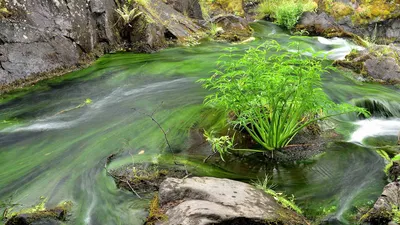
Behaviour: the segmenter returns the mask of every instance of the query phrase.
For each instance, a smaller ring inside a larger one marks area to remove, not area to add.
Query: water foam
[[[355,143],[362,143],[363,140],[368,137],[385,136],[395,136],[399,134],[400,128],[400,119],[384,119],[372,118],[370,119],[357,121],[353,123],[359,126],[358,127],[357,130],[353,133],[349,141]]]

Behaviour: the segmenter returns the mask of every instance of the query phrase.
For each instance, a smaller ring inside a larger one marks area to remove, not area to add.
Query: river
[[[117,189],[112,179],[105,174],[104,165],[107,156],[116,152],[122,153],[110,166],[116,168],[126,163],[146,161],[161,162],[168,159],[163,134],[156,125],[145,114],[154,113],[154,117],[166,129],[173,148],[179,151],[179,157],[198,169],[200,174],[251,179],[270,172],[274,183],[288,195],[294,195],[298,204],[310,215],[318,215],[325,210],[333,222],[351,223],[352,216],[358,207],[375,201],[385,184],[384,161],[364,140],[370,137],[384,136],[393,141],[400,129],[400,122],[395,115],[388,117],[379,115],[367,120],[361,120],[353,116],[344,116],[334,119],[337,130],[344,135],[343,141],[329,143],[325,154],[310,160],[284,165],[276,165],[273,169],[261,163],[256,167],[225,165],[203,165],[200,158],[191,152],[193,145],[189,138],[189,128],[213,116],[204,117],[203,99],[208,93],[196,80],[211,75],[221,54],[231,51],[240,54],[250,47],[259,45],[267,40],[275,40],[285,46],[292,41],[298,41],[301,47],[329,54],[330,59],[342,58],[354,48],[360,48],[345,40],[337,38],[332,39],[292,36],[270,22],[258,22],[253,25],[256,40],[250,43],[234,45],[220,42],[207,42],[193,47],[174,47],[152,54],[115,53],[103,56],[88,68],[45,81],[19,92],[3,96],[0,100],[0,201],[12,197],[12,202],[23,204],[13,210],[33,206],[46,197],[46,206],[52,207],[66,200],[73,202],[72,216],[66,224],[142,224],[146,216],[145,210],[149,198],[139,199],[129,192]],[[400,95],[397,89],[374,84],[363,84],[344,75],[334,72],[323,76],[325,90],[331,98],[338,102],[354,102],[361,99],[372,99],[385,103],[387,110],[398,111],[396,102],[400,102]],[[91,104],[84,104],[86,99],[91,99]]]

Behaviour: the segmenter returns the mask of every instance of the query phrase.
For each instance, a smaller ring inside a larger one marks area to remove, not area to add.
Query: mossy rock
[[[400,83],[400,48],[393,45],[386,46],[378,45],[370,45],[367,49],[359,51],[353,51],[343,60],[337,60],[334,64],[351,70],[362,75],[366,81],[379,83],[386,84],[396,84]]]
[[[243,0],[216,0],[212,1],[206,0],[204,1],[208,1],[211,6],[211,10],[219,12],[221,12],[233,14],[239,16],[244,16],[245,12],[244,13]]]
[[[178,166],[171,166],[161,165],[149,163],[142,163],[140,164],[130,164],[123,167],[115,170],[111,170],[110,173],[116,182],[118,187],[131,191],[133,190],[138,193],[149,192],[157,191],[162,181],[169,177],[182,178],[186,176],[186,171],[184,167]]]
[[[68,214],[69,211],[71,210],[72,204],[71,202],[66,202],[54,208],[38,211],[31,213],[17,213],[8,220],[5,224],[6,225],[20,225],[41,224],[61,224],[61,221],[66,221]],[[26,210],[24,211],[30,211],[28,210],[30,209]]]

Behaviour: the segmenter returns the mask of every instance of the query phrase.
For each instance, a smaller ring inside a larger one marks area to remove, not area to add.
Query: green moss
[[[236,15],[240,15],[240,16],[244,15],[243,3],[242,0],[214,0],[214,2],[213,3],[218,5],[223,9],[224,9],[230,13],[232,13]]]
[[[327,12],[332,15],[335,19],[340,19],[346,16],[350,15],[354,13],[354,11],[353,7],[347,4],[340,2],[332,2],[332,4],[328,7],[327,8]]]
[[[319,8],[321,8],[325,11],[332,15],[335,19],[339,19],[345,16],[351,15],[351,20],[355,25],[359,25],[368,24],[372,22],[381,21],[389,19],[397,18],[400,16],[400,12],[398,9],[399,0],[392,1],[380,0],[362,0],[354,1],[358,3],[356,8],[344,3],[336,1],[328,0],[324,0],[319,3]]]
[[[0,19],[4,18],[11,14],[9,10],[6,7],[5,1],[4,0],[0,0]]]
[[[42,197],[40,202],[36,205],[32,206],[31,208],[27,208],[17,212],[11,213],[10,216],[11,217],[7,224],[19,224],[18,221],[18,215],[23,215],[21,214],[27,215],[29,216],[26,216],[28,224],[30,224],[34,222],[43,218],[52,218],[57,220],[64,221],[66,220],[67,212],[71,210],[72,206],[72,202],[68,201],[60,203],[59,205],[54,208],[50,209],[45,209],[45,204],[47,200],[47,198]]]
[[[149,210],[149,214],[146,220],[145,225],[153,225],[157,223],[157,222],[164,221],[168,219],[167,214],[166,216],[164,212],[161,208],[160,209],[158,192],[156,192],[154,196],[154,197],[150,203]]]
[[[245,13],[243,7],[243,1],[241,0],[200,0],[199,2],[201,6],[202,10],[203,18],[205,19],[209,19],[211,14],[218,14],[223,12],[225,13],[229,13],[234,14],[239,16],[243,16]]]

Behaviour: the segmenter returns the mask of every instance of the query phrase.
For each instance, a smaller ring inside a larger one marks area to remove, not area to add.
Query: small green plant
[[[218,34],[223,32],[223,28],[219,27],[217,24],[213,23],[211,23],[210,28],[209,34],[211,38],[212,37],[213,38],[217,36]]]
[[[134,8],[130,9],[129,8],[127,4],[121,7],[123,8],[117,9],[115,10],[119,16],[122,20],[124,25],[130,25],[130,24],[133,20],[143,14],[141,13],[143,12],[138,12],[138,8]]]
[[[301,214],[303,213],[301,209],[295,204],[294,200],[294,196],[289,197],[289,198],[284,195],[283,193],[279,193],[273,190],[274,187],[275,189],[275,185],[271,183],[269,177],[266,175],[264,179],[255,181],[253,184],[256,188],[261,190],[270,195],[279,203],[285,208],[293,210],[298,213]]]
[[[333,205],[329,207],[325,207],[321,208],[323,207],[320,208],[322,212],[323,215],[326,216],[333,213],[337,210],[337,206]]]
[[[220,67],[211,78],[200,80],[205,88],[215,92],[205,98],[205,103],[209,105],[224,108],[228,114],[234,115],[230,123],[235,127],[246,130],[255,141],[263,147],[261,151],[281,149],[287,146],[298,132],[310,124],[338,115],[351,112],[358,112],[368,116],[368,112],[364,109],[347,104],[336,104],[322,91],[321,74],[327,71],[333,67],[325,65],[315,56],[309,57],[305,55],[307,51],[301,50],[295,52],[289,51],[284,51],[276,41],[270,41],[256,48],[250,48],[239,60],[232,60],[233,54],[223,55],[224,60],[219,62]],[[291,48],[298,49],[297,43],[292,43]],[[268,55],[275,51],[274,55]]]
[[[222,160],[224,161],[223,155],[229,152],[229,150],[233,148],[233,144],[234,140],[232,137],[232,139],[228,136],[222,136],[218,137],[218,138],[214,136],[214,131],[208,132],[205,129],[204,132],[204,137],[205,137],[207,142],[209,142],[212,147],[212,151],[215,153],[219,153]]]
[[[317,4],[311,0],[262,0],[259,5],[257,9],[257,13],[260,18],[267,17],[274,19],[277,24],[286,28],[291,29],[296,25],[300,17],[304,12],[313,11],[317,8]]]

